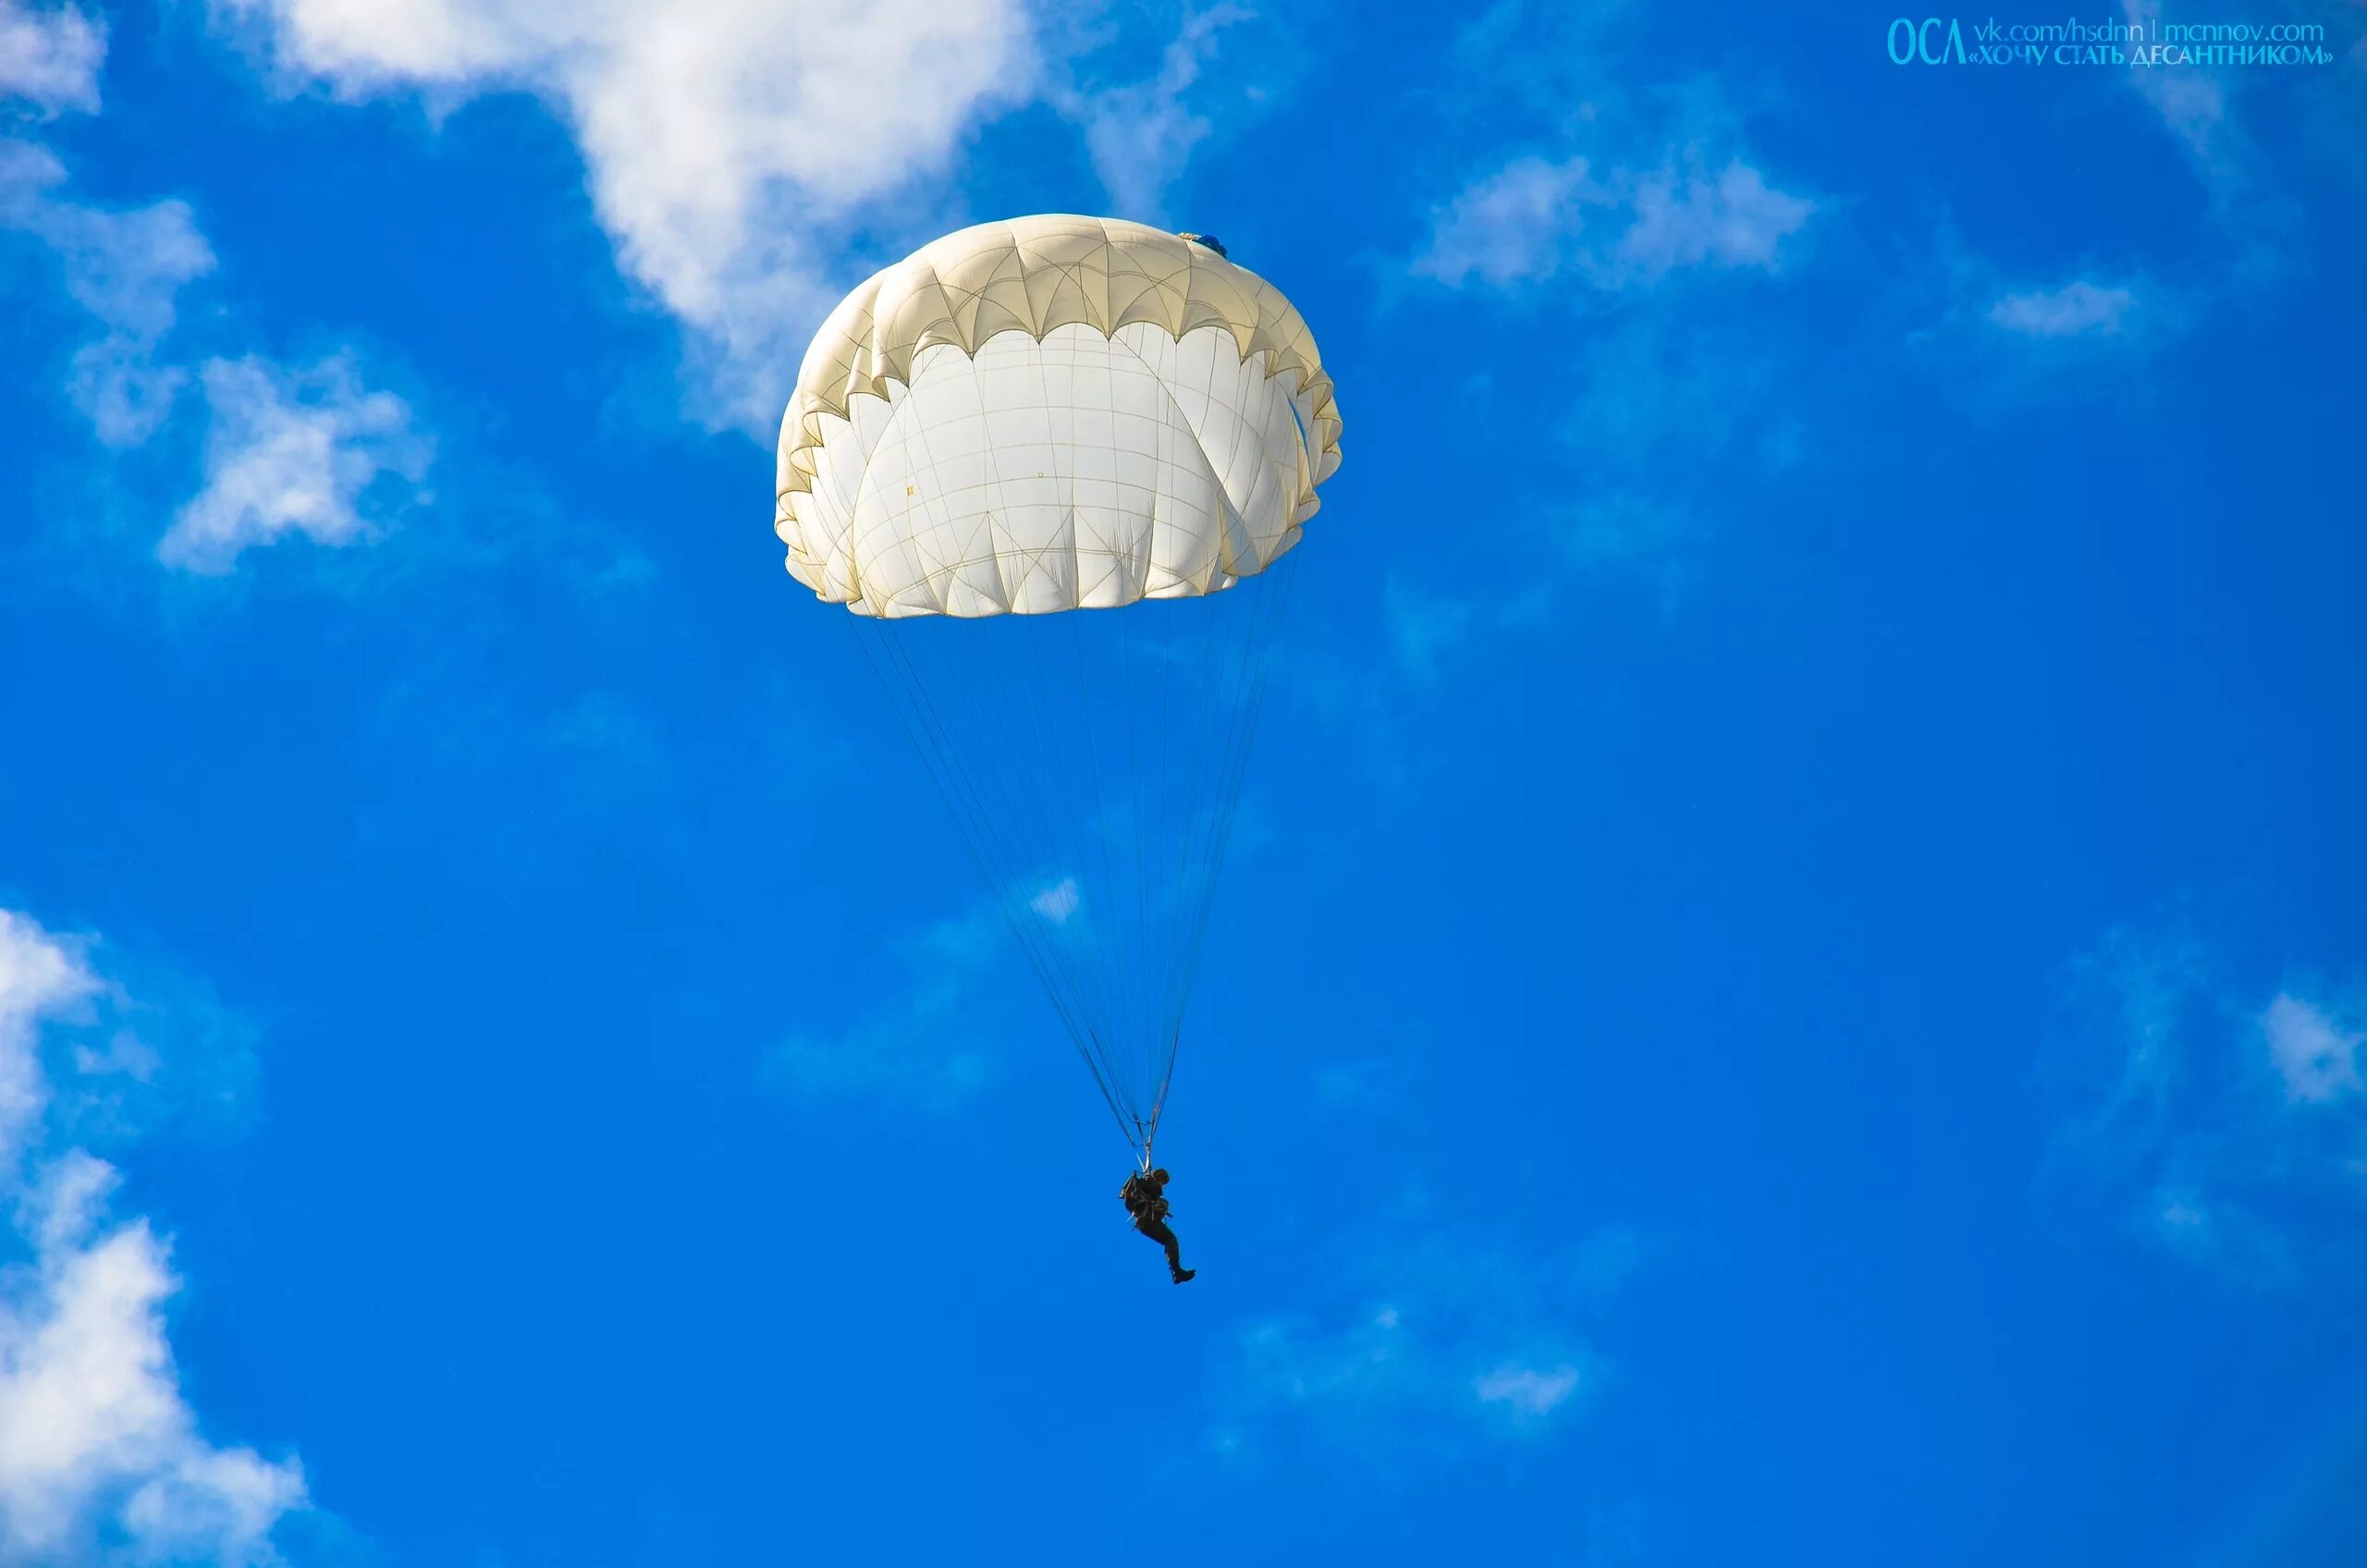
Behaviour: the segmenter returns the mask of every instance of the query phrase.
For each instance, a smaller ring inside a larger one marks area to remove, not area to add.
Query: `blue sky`
[[[2367,52],[2356,6],[2133,12],[2141,21],[2316,23],[2324,65],[1896,67],[1883,13],[1855,7],[1023,7],[1014,0],[548,8],[514,0],[237,0],[81,11],[0,0],[0,1563],[1380,1562],[2319,1565],[2367,1560],[2367,898],[2357,442]],[[1301,307],[1340,389],[1346,459],[1309,533],[1218,924],[1239,961],[1203,975],[1161,1148],[1196,1283],[1176,1292],[1111,1201],[1126,1157],[843,633],[779,569],[768,429],[821,314],[865,272],[964,221],[1082,211],[1213,231]]]

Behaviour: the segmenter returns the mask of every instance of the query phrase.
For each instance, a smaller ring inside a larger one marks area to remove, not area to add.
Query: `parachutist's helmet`
[[[1221,257],[1228,257],[1226,247],[1216,236],[1180,231],[1179,237],[1197,244]]]
[[[1151,1170],[1148,1174],[1149,1180],[1158,1184],[1164,1185],[1171,1180],[1170,1174],[1163,1167]]]

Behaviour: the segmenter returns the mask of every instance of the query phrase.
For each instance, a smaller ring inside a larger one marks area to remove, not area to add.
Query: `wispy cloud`
[[[1412,263],[1414,273],[1456,288],[1477,281],[1500,288],[1572,274],[1599,288],[1616,289],[1656,283],[1674,272],[1696,268],[1778,268],[1784,241],[1804,228],[1816,209],[1813,200],[1770,188],[1760,169],[1732,155],[1714,165],[1697,149],[1674,150],[1653,169],[1613,167],[1598,177],[1583,154],[1555,162],[1526,154],[1472,183],[1431,214],[1429,243]]]
[[[410,409],[399,398],[363,386],[350,359],[338,357],[296,371],[255,358],[209,361],[200,373],[212,425],[206,447],[203,487],[178,514],[156,549],[160,561],[206,576],[228,572],[244,551],[295,534],[332,547],[368,537],[376,510],[411,499],[430,459],[431,444],[415,429]]]
[[[1397,1054],[1367,1056],[1326,1063],[1317,1068],[1313,1075],[1316,1102],[1326,1109],[1350,1113],[1380,1114],[1395,1109],[1402,1102],[1417,1075],[1417,1062],[1408,1051]]]
[[[1410,274],[1449,287],[1522,291],[1546,281],[1578,282],[1596,291],[1644,290],[1678,274],[1779,270],[1821,203],[1771,179],[1748,150],[1742,122],[1713,79],[1664,80],[1658,61],[1636,48],[1625,8],[1554,6],[1501,0],[1452,39],[1449,79],[1426,105],[1439,119],[1444,155],[1462,171],[1452,193],[1429,211],[1427,241],[1407,263]]]
[[[1626,1231],[1607,1231],[1572,1251],[1513,1246],[1502,1238],[1417,1221],[1409,1213],[1378,1231],[1355,1237],[1338,1275],[1347,1288],[1326,1307],[1260,1319],[1240,1332],[1220,1371],[1223,1416],[1213,1439],[1220,1453],[1249,1460],[1285,1445],[1381,1462],[1450,1457],[1473,1443],[1531,1440],[1546,1436],[1582,1411],[1609,1377],[1609,1363],[1586,1341],[1585,1322],[1634,1267],[1635,1241]]]
[[[1801,389],[1834,374],[1792,328],[1793,316],[1763,309],[1769,288],[1789,288],[1826,200],[1772,172],[1750,148],[1745,118],[1712,78],[1664,79],[1664,62],[1637,46],[1625,9],[1558,7],[1502,0],[1453,38],[1447,83],[1409,104],[1409,114],[1433,117],[1438,135],[1427,158],[1458,172],[1447,196],[1430,206],[1392,303],[1408,313],[1466,308],[1442,291],[1495,296],[1496,308],[1522,323],[1522,348],[1551,341],[1551,375],[1482,365],[1455,392],[1474,407],[1516,391],[1527,418],[1507,422],[1504,448],[1481,454],[1516,479],[1492,509],[1512,536],[1493,542],[1513,589],[1495,600],[1387,583],[1385,610],[1399,673],[1416,690],[1434,684],[1469,644],[1550,632],[1575,619],[1558,611],[1576,592],[1644,589],[1673,608],[1719,518],[1735,514],[1752,484],[1813,456],[1809,413],[1824,400]],[[1465,439],[1489,440],[1485,423]]]
[[[194,1133],[236,1127],[250,1109],[257,1067],[253,1027],[219,1002],[208,986],[153,965],[136,972],[136,986],[100,974],[92,942],[44,932],[24,916],[0,910],[0,1174],[39,1153],[45,1139],[108,1149],[166,1126]]]
[[[38,9],[13,0],[0,0],[0,99],[19,98],[45,114],[69,109],[94,110],[99,104],[98,75],[104,50],[104,30],[72,6]]]
[[[1383,609],[1400,668],[1417,684],[1430,685],[1438,679],[1441,659],[1462,643],[1480,618],[1478,606],[1444,594],[1432,584],[1412,589],[1393,576],[1385,582]]]
[[[1082,900],[1079,886],[1074,877],[1064,877],[1036,894],[1028,900],[1031,909],[1045,920],[1056,925],[1063,925],[1079,910]]]
[[[1783,242],[1802,229],[1816,208],[1813,200],[1771,189],[1759,170],[1736,157],[1713,169],[1702,164],[1659,169],[1637,178],[1627,199],[1634,216],[1619,241],[1619,274],[1653,280],[1679,268],[1697,266],[1775,269]]]
[[[2229,78],[2209,65],[2184,64],[2173,67],[2132,69],[2125,75],[2129,86],[2149,103],[2168,131],[2185,147],[2203,178],[2219,195],[2232,194],[2232,188],[2246,178],[2251,156],[2249,142],[2230,118]],[[2152,32],[2163,18],[2161,0],[2121,0],[2125,19]]]
[[[555,7],[531,0],[459,0],[435,7],[300,0],[216,0],[215,12],[264,48],[287,85],[322,81],[347,97],[413,92],[442,104],[524,86],[548,101],[581,143],[595,207],[627,272],[693,331],[716,416],[754,429],[775,421],[806,338],[841,290],[837,249],[816,236],[858,229],[878,203],[949,161],[969,129],[995,108],[1032,93],[1040,74],[1027,16],[1016,0],[892,0],[857,6],[819,3],[753,7],[742,0],[698,0],[660,7]]]
[[[27,915],[0,909],[0,1192],[12,1201],[10,1227],[31,1261],[0,1277],[0,1561],[33,1562],[129,1561],[264,1565],[279,1561],[270,1538],[280,1521],[307,1503],[300,1466],[207,1440],[180,1390],[163,1309],[177,1288],[166,1244],[144,1219],[111,1219],[107,1201],[118,1179],[115,1167],[80,1147],[59,1146],[49,1111],[63,1099],[44,1071],[44,1034],[116,993],[86,962],[87,945],[53,937]]]
[[[1944,228],[1935,244],[1936,320],[1909,339],[1945,346],[1950,383],[1982,402],[2014,405],[2061,384],[2078,386],[2177,341],[2189,325],[2214,312],[2261,300],[2266,287],[2306,264],[2320,192],[2296,185],[2295,171],[2356,177],[2358,160],[2349,154],[2367,127],[2361,102],[2332,69],[2271,70],[2201,60],[2133,67],[2117,76],[2167,135],[2156,143],[2165,167],[2184,161],[2201,199],[2199,240],[2188,252],[2079,263],[2034,275],[1976,253]],[[2263,9],[2238,5],[2212,23],[2264,23],[2324,18],[2329,38],[2343,31],[2330,6]],[[2145,28],[2170,21],[2157,0],[2122,0],[2126,19]],[[2300,102],[2272,116],[2250,112],[2246,102],[2265,88]],[[2161,187],[2175,199],[2175,178]]]
[[[835,1034],[798,1033],[770,1048],[762,1059],[759,1076],[770,1086],[803,1099],[878,1098],[945,1112],[967,1103],[993,1081],[997,1069],[979,1022],[987,1011],[974,1005],[977,991],[1011,957],[1008,933],[1000,915],[988,911],[937,923],[903,945],[890,972],[876,978],[879,995]]]
[[[2154,357],[2177,342],[2200,312],[2195,295],[2130,263],[2089,260],[2052,276],[2017,275],[1967,245],[1951,228],[1943,227],[1934,243],[1932,264],[1897,285],[1898,307],[1921,321],[1903,335],[1907,347],[1929,359],[1948,396],[1979,409],[2012,410],[2049,398],[2132,388],[2128,396],[2143,396],[2140,379]]]
[[[2057,338],[2093,334],[2118,336],[2139,302],[2133,289],[2122,285],[2101,286],[2081,278],[2053,288],[2027,290],[2002,295],[1992,303],[1986,314],[1991,322],[2006,331],[2030,337]]]
[[[1047,95],[1061,114],[1082,128],[1094,170],[1120,215],[1154,223],[1170,222],[1166,197],[1196,150],[1257,112],[1270,93],[1270,78],[1290,52],[1275,45],[1276,26],[1246,6],[1222,1],[1205,9],[1185,9],[1148,75],[1103,81],[1104,56],[1129,54],[1103,29],[1083,30],[1052,52],[1075,57],[1055,67]],[[1223,71],[1210,70],[1230,47]]]
[[[2361,171],[2356,151],[2367,130],[2367,101],[2358,90],[2362,56],[2355,44],[2349,59],[2285,70],[2201,58],[2128,70],[2128,88],[2144,100],[2194,174],[2219,244],[2191,291],[2204,303],[2237,301],[2309,264],[2313,238],[2322,226],[2324,180],[2349,180],[2355,193]],[[2242,3],[2203,18],[2213,23],[2317,24],[2330,54],[2356,29],[2356,7],[2331,0],[2306,0],[2302,5]],[[2160,0],[2121,0],[2128,20],[2145,26],[2197,18],[2167,15]],[[2272,109],[2256,104],[2263,95],[2278,101]]]
[[[2079,1025],[2045,1065],[2065,1108],[2047,1168],[2052,1184],[2103,1200],[2140,1235],[2236,1278],[2271,1283],[2347,1261],[2359,1226],[2367,1222],[2367,1094],[2355,1060],[2366,1030],[2353,989],[2322,986],[2254,987],[2234,977],[2228,960],[2190,930],[2120,929],[2112,933],[2076,965]]]
[[[1532,1419],[1551,1415],[1579,1390],[1582,1375],[1577,1366],[1564,1361],[1546,1369],[1509,1362],[1475,1379],[1472,1390],[1483,1404],[1502,1405],[1513,1413],[1516,1419]]]
[[[2319,1004],[2287,994],[2279,994],[2261,1014],[2258,1024],[2290,1100],[2323,1105],[2361,1093],[2362,1085],[2357,1055],[2367,1032],[2343,1026]]]
[[[49,149],[29,141],[0,141],[0,227],[33,236],[55,256],[65,293],[98,329],[72,356],[68,390],[103,444],[120,448],[140,447],[166,425],[192,378],[199,384],[210,426],[203,481],[156,545],[156,557],[167,566],[211,576],[230,571],[245,550],[296,534],[333,546],[368,538],[379,504],[408,493],[423,473],[431,448],[402,399],[363,386],[350,354],[292,368],[257,355],[202,360],[168,351],[185,288],[214,271],[215,259],[187,204],[171,199],[130,207],[91,202],[73,195],[67,169]],[[0,18],[0,45],[32,24],[89,43],[89,57],[74,56],[94,80],[104,39],[93,31],[74,31],[62,12],[25,24],[18,12]],[[96,108],[94,92],[59,97],[65,106]]]
[[[1498,288],[1550,277],[1563,266],[1565,249],[1584,230],[1586,208],[1608,203],[1588,178],[1587,160],[1580,156],[1556,162],[1531,155],[1519,157],[1469,185],[1431,214],[1429,245],[1411,263],[1414,273],[1455,287],[1475,279]]]
[[[51,1098],[51,1088],[38,1051],[39,1032],[44,1021],[87,1001],[100,990],[99,983],[67,944],[52,937],[27,916],[0,909],[0,1172],[16,1172]]]
[[[169,200],[130,208],[110,207],[77,201],[67,192],[67,170],[48,150],[30,142],[0,142],[0,226],[31,234],[55,252],[67,295],[89,314],[100,332],[74,356],[70,391],[104,444],[127,447],[144,442],[164,421],[187,377],[185,370],[159,359],[159,349],[176,323],[178,294],[186,284],[211,272],[215,262],[185,203]]]

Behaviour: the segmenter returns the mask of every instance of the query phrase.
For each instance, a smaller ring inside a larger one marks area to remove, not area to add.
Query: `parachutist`
[[[1197,1271],[1184,1268],[1180,1262],[1180,1243],[1165,1222],[1171,1209],[1164,1196],[1164,1187],[1171,1178],[1169,1172],[1162,1168],[1131,1175],[1122,1188],[1121,1196],[1136,1230],[1164,1247],[1173,1283],[1180,1284],[1193,1279]]]

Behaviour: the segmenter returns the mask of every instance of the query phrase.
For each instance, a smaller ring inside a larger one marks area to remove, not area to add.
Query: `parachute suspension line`
[[[1192,791],[1195,806],[1179,846],[1179,868],[1172,884],[1181,907],[1177,915],[1178,944],[1169,956],[1159,1022],[1168,1049],[1159,1077],[1163,1086],[1171,1075],[1174,1048],[1190,990],[1185,950],[1198,939],[1212,903],[1217,841],[1229,816],[1229,791],[1238,790],[1238,775],[1233,761],[1248,717],[1244,698],[1248,671],[1257,665],[1261,641],[1270,620],[1276,584],[1261,581],[1227,591],[1246,599],[1247,631],[1208,649],[1208,743],[1200,753],[1205,775]]]
[[[1076,813],[1061,787],[1073,790],[1073,772],[1055,754],[1052,739],[1074,715],[1057,712],[1059,687],[1048,679],[1039,645],[1027,648],[1036,678],[1020,680],[1022,713],[1007,717],[1000,755],[1011,759],[1005,778],[1031,775],[1024,798],[1048,802],[1043,813],[1005,813],[1018,840],[1004,891],[1011,918],[1037,937],[1055,956],[1047,988],[1054,992],[1055,1008],[1082,1019],[1075,1041],[1125,1134],[1134,1097],[1110,1046],[1112,1025],[1106,1001],[1101,1000],[1083,921],[1073,905],[1044,905],[1043,899],[1060,897],[1061,885],[1038,886],[1053,864],[1060,839],[1057,825]],[[1014,616],[975,629],[980,634],[1040,643],[1039,618]],[[1038,830],[1031,837],[1023,830],[1032,821]]]
[[[1091,791],[1084,824],[1092,835],[1102,875],[1097,889],[1099,900],[1113,899],[1116,887],[1109,841],[1114,827],[1107,819],[1107,802],[1094,716],[1093,689],[1084,645],[1081,611],[1070,612],[1070,639],[1077,668],[1081,706],[1076,717],[1078,725],[1085,732]],[[1098,977],[1103,1015],[1122,1028],[1118,992],[1120,983],[1110,975],[1105,963]],[[1098,909],[1087,912],[1088,921],[1107,920],[1105,913]]]
[[[1085,1020],[1084,1047],[1092,1053],[1097,1072],[1122,1112],[1131,1101],[1131,1090],[1115,1070],[1108,1044],[1110,1019],[1091,982],[1096,977],[1073,908],[1064,901],[1062,883],[1045,885],[1044,878],[1053,871],[1058,823],[1073,815],[1073,777],[1052,754],[1050,730],[1059,718],[1044,670],[1035,618],[1008,617],[976,627],[971,635],[981,657],[987,653],[984,638],[1023,643],[1030,673],[1000,686],[1012,711],[1003,716],[1000,753],[1010,761],[1006,778],[1024,779],[1020,798],[1045,802],[1042,812],[1007,812],[1018,847],[1014,882],[1008,893],[1018,914],[1059,957],[1057,971],[1067,989],[1063,1000]]]
[[[1058,871],[1072,887],[1081,875],[1089,888],[1094,886],[1089,866],[1051,863],[1056,856],[1083,847],[1061,842],[1056,824],[1065,820],[1101,839],[1107,835],[1099,820],[1102,772],[1092,722],[1093,691],[1085,663],[1080,662],[1074,706],[1055,712],[1055,696],[1067,689],[1054,679],[1045,644],[1057,633],[1032,616],[1015,633],[1028,639],[1035,677],[1036,753],[1048,777],[1038,799],[1060,801],[1061,810],[1048,815],[1044,871]],[[1136,1104],[1135,1090],[1123,1071],[1123,1019],[1116,1005],[1109,964],[1094,962],[1094,950],[1106,938],[1098,936],[1101,912],[1080,892],[1075,908],[1046,918],[1074,960],[1073,975],[1081,1005],[1096,1018],[1093,1042],[1100,1071],[1125,1107]],[[1075,760],[1057,754],[1055,736],[1074,737],[1081,729],[1087,743],[1085,773],[1091,790],[1083,800],[1074,800]]]
[[[857,643],[952,816],[965,846],[997,900],[998,906],[1027,962],[1036,974],[1119,1127],[1132,1145],[1135,1140],[1119,1099],[1103,1072],[1089,1028],[1079,1023],[1055,978],[1050,955],[1041,950],[1008,890],[1017,883],[1004,868],[1008,860],[995,854],[981,795],[964,769],[926,687],[911,666],[910,653],[891,619],[878,619],[884,656],[876,656],[863,628],[855,628]],[[900,679],[891,683],[889,670]]]
[[[959,764],[959,753],[945,741],[942,723],[926,692],[907,667],[904,650],[883,621],[881,631],[889,667],[904,678],[904,692],[889,691],[892,704],[955,820],[965,844],[998,900],[998,907],[1012,925],[1024,953],[1049,988],[1045,955],[1038,952],[1024,926],[1014,918],[1002,891],[1004,878],[999,874],[979,802]],[[1054,1002],[1073,1039],[1083,1033],[1056,995]],[[879,665],[858,632],[858,641],[884,688],[888,683]],[[924,733],[934,738],[925,742]]]
[[[856,632],[857,645],[898,716],[901,724],[953,817],[965,846],[993,888],[999,886],[984,828],[977,819],[977,804],[957,777],[954,757],[949,748],[924,736],[937,734],[939,727],[934,712],[926,707],[918,688],[902,670],[891,632],[883,621],[877,633]],[[1023,950],[1033,964],[1041,961],[1020,932]],[[886,646],[875,655],[866,636],[877,635]],[[901,691],[889,680],[891,668],[904,678]]]
[[[949,804],[965,798],[979,823],[978,839],[985,851],[975,856],[1006,921],[1030,963],[1123,1134],[1126,1131],[1122,1088],[1109,1081],[1092,1020],[1079,1018],[1071,1001],[1074,986],[1061,985],[1062,956],[1053,946],[1040,923],[1031,919],[1024,877],[1010,848],[1002,845],[992,832],[993,814],[986,808],[983,793],[938,710],[928,681],[912,666],[912,646],[897,628],[890,635],[890,644],[902,658],[911,691],[927,718],[949,766],[947,777],[960,787],[948,792]],[[944,632],[942,626],[931,626],[930,632]]]
[[[1155,1135],[1159,1121],[1163,1112],[1164,1103],[1171,1082],[1180,1039],[1180,1020],[1170,1035],[1165,1061],[1153,1103],[1145,1141],[1145,1148],[1147,1153],[1150,1141]]]
[[[1219,785],[1224,817],[1214,835],[1213,858],[1204,886],[1202,907],[1189,923],[1188,953],[1177,1000],[1178,1034],[1171,1038],[1167,1074],[1171,1074],[1176,1040],[1180,1040],[1180,1014],[1195,982],[1215,891],[1229,850],[1242,790],[1270,679],[1270,661],[1261,657],[1255,659],[1256,670],[1250,696],[1234,728],[1237,743],[1230,747],[1235,753],[1229,783]],[[1295,550],[1261,576],[1273,577],[1278,570],[1282,581],[1268,584],[1274,601],[1262,631],[1268,637],[1286,617],[1297,574]],[[1260,633],[1253,628],[1252,643]],[[1163,1073],[1161,1097],[1167,1079]]]
[[[1186,766],[1179,782],[1162,781],[1175,803],[1168,808],[1176,826],[1170,841],[1162,888],[1176,937],[1161,954],[1151,1006],[1156,1010],[1145,1019],[1147,1049],[1158,1054],[1153,1115],[1161,1108],[1171,1073],[1180,1011],[1174,987],[1187,913],[1196,900],[1192,879],[1196,870],[1193,848],[1201,815],[1214,808],[1208,790],[1214,778],[1196,766]],[[1190,740],[1184,750],[1186,762],[1205,763],[1228,708],[1221,684],[1223,657],[1237,641],[1238,629],[1231,624],[1246,606],[1238,599],[1207,605],[1199,637],[1184,641],[1168,662],[1167,679],[1171,691],[1176,664],[1182,664],[1190,676],[1178,722],[1188,726]]]

